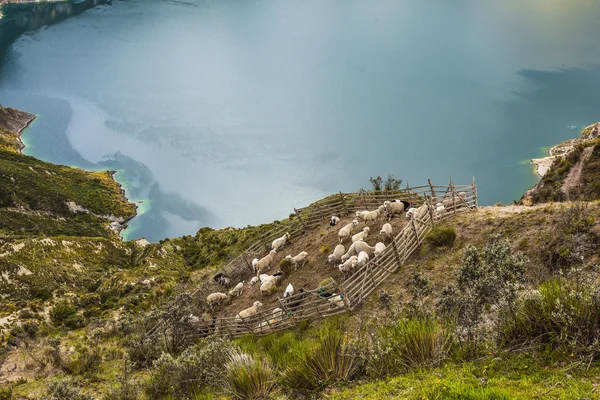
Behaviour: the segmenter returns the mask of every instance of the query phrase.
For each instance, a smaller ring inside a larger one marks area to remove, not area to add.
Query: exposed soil
[[[578,161],[576,165],[571,168],[562,186],[562,190],[565,194],[568,201],[569,199],[569,194],[575,189],[582,184],[581,178],[584,166],[590,157],[595,146],[590,146],[585,148],[584,148]]]
[[[352,215],[343,218],[336,226],[329,226],[328,221],[324,221],[321,225],[307,231],[300,237],[288,242],[283,249],[279,250],[270,269],[264,273],[272,274],[279,271],[279,263],[289,254],[293,256],[305,250],[309,255],[307,264],[286,276],[281,281],[276,292],[261,298],[260,287],[260,282],[251,286],[246,282],[241,296],[233,298],[225,305],[215,311],[216,317],[234,317],[239,311],[252,306],[255,301],[262,301],[264,310],[279,306],[278,297],[282,297],[288,282],[292,284],[296,293],[302,288],[309,290],[315,289],[323,279],[331,277],[336,283],[341,284],[344,280],[344,276],[335,265],[327,262],[329,256],[338,243],[338,231],[345,225],[354,219]],[[388,244],[390,240],[384,240],[379,234],[382,226],[387,222],[387,218],[381,218],[380,220],[370,225],[361,224],[354,229],[354,234],[360,232],[365,226],[369,226],[370,230],[369,235],[364,241],[373,247],[378,241]],[[393,228],[393,235],[397,234],[405,225],[406,219],[403,215],[389,221]],[[343,244],[347,251],[351,243],[349,238]],[[329,245],[329,250],[321,253],[321,248],[325,245]],[[233,287],[238,282],[232,282]]]

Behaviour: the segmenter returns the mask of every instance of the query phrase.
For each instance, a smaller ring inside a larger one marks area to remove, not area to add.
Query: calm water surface
[[[237,0],[115,0],[111,6],[102,6],[58,24],[21,36],[0,59],[0,102],[40,115],[26,134],[27,153],[52,162],[94,169],[115,169],[131,200],[142,201],[139,214],[126,232],[128,239],[144,236],[152,240],[195,232],[201,226],[244,226],[286,217],[290,212],[328,194],[368,186],[368,177],[391,173],[414,184],[445,182],[469,183],[475,174],[482,204],[515,200],[537,180],[526,160],[543,155],[542,148],[576,135],[581,128],[600,119],[600,2],[575,2],[567,0],[419,0],[328,0]]]

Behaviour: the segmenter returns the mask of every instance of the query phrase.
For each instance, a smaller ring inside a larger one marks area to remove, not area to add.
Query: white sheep
[[[226,294],[218,292],[211,294],[207,296],[206,301],[209,307],[211,307],[216,304],[216,305],[220,305],[224,302],[227,301],[228,297]]]
[[[266,282],[274,277],[273,275],[265,274],[260,274],[259,279],[261,283],[261,284]]]
[[[382,253],[386,248],[385,244],[380,242],[378,242],[377,244],[376,242],[374,254],[376,256]]]
[[[388,220],[389,220],[395,215],[401,215],[405,210],[405,206],[403,202],[399,200],[395,200],[394,202],[386,201],[384,202],[384,206],[388,216]]]
[[[364,217],[364,215],[368,213],[369,211],[367,210],[363,210],[365,211],[357,211],[355,215],[356,215],[356,219],[359,221],[362,221]]]
[[[375,248],[370,246],[364,241],[357,241],[352,244],[349,249],[341,258],[342,263],[348,260],[348,258],[354,255],[358,255],[362,251],[364,251],[371,256],[374,254]]]
[[[260,288],[261,296],[263,296],[269,294],[273,288],[276,288],[279,282],[279,277],[273,277],[261,285]]]
[[[345,273],[351,271],[351,270],[353,267],[353,262],[359,258],[356,256],[351,256],[350,258],[343,263],[338,265],[338,269],[341,270],[339,271]]]
[[[236,321],[241,323],[242,319],[243,319],[251,317],[257,314],[259,309],[264,305],[260,301],[255,301],[252,307],[246,308],[248,309],[243,310],[236,315]]]
[[[409,220],[414,215],[417,210],[417,208],[412,207],[406,212],[406,216]]]
[[[436,213],[440,214],[444,212],[445,210],[445,206],[441,203],[437,203],[436,206]]]
[[[340,222],[340,218],[334,215],[330,219],[330,226],[334,226],[338,224]]]
[[[355,219],[350,223],[341,228],[339,232],[338,231],[339,242],[341,243],[351,235],[354,228],[355,227],[359,225],[359,221]]]
[[[344,295],[334,293],[332,296],[327,299],[330,303],[340,308],[343,308],[344,306]]]
[[[239,283],[238,283],[234,288],[229,291],[230,296],[238,296],[238,297],[242,294],[244,281],[243,281]]]
[[[352,236],[351,240],[352,242],[353,243],[357,241],[366,239],[368,235],[370,229],[369,227],[365,227],[362,231]]]
[[[259,259],[258,258],[254,258],[252,261],[252,266],[254,270],[255,271],[256,271],[256,267],[259,261]]]
[[[259,324],[258,328],[261,330],[270,329],[272,325],[276,324],[276,323],[282,319],[283,314],[283,310],[280,308],[275,308],[272,313],[272,318]]]
[[[331,263],[335,262],[340,261],[342,256],[345,252],[345,248],[342,244],[338,244],[335,248],[333,252],[333,253],[328,256],[328,262]]]
[[[294,266],[294,270],[297,270],[298,266],[304,266],[308,261],[307,256],[308,258],[308,253],[304,251],[293,257],[291,255],[287,255],[286,258]]]
[[[379,209],[371,211],[363,215],[363,218],[364,222],[368,224],[370,222],[374,221],[378,221],[380,214],[380,213]]]
[[[259,276],[261,272],[270,268],[272,262],[273,262],[276,252],[276,250],[271,250],[269,254],[266,256],[260,259],[256,267],[257,276]]]
[[[352,268],[360,268],[364,266],[369,260],[369,256],[365,251],[361,251],[358,256],[356,260],[354,260],[352,264]]]
[[[277,250],[285,245],[290,236],[290,234],[289,233],[285,233],[283,236],[272,241],[272,248],[273,250]]]
[[[382,227],[381,232],[378,234],[386,239],[388,239],[392,237],[393,229],[390,223],[385,223]]]
[[[292,284],[290,283],[289,283],[286,288],[283,295],[283,298],[286,298],[292,296],[294,293],[294,289]]]
[[[253,277],[252,277],[249,282],[249,286],[253,286],[255,284],[259,281],[259,277],[255,277],[257,276]]]
[[[354,250],[357,255],[362,251],[366,252],[370,257],[374,256],[375,248],[362,241],[357,241]]]

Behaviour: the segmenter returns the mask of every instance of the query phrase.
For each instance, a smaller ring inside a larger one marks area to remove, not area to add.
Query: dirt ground
[[[282,279],[275,293],[261,297],[260,288],[260,282],[252,286],[246,282],[241,296],[232,298],[227,304],[215,310],[214,314],[218,317],[233,317],[242,310],[252,306],[255,301],[262,301],[264,310],[279,306],[278,297],[282,297],[288,282],[292,284],[296,293],[302,288],[309,290],[315,289],[322,280],[331,277],[338,284],[343,283],[344,276],[335,265],[327,262],[328,257],[338,243],[338,231],[345,225],[349,223],[354,219],[352,215],[343,218],[336,226],[329,226],[329,222],[325,221],[320,225],[306,232],[300,237],[287,242],[284,248],[279,250],[270,269],[264,273],[272,274],[279,271],[279,263],[288,255],[294,256],[303,251],[308,252],[308,263],[289,274]],[[353,234],[360,232],[365,226],[369,226],[370,230],[369,235],[364,241],[373,247],[378,242],[383,242],[387,245],[389,241],[382,238],[379,234],[382,226],[387,222],[385,217],[369,225],[362,223],[354,229]],[[397,234],[404,226],[407,218],[403,215],[389,221],[393,228],[393,235]],[[351,243],[349,238],[343,244],[347,251]],[[329,245],[329,250],[325,252],[320,251],[324,245]],[[232,286],[238,283],[232,282]]]

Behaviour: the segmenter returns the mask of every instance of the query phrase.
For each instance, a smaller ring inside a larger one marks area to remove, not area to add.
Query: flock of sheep
[[[447,198],[430,209],[426,203],[417,208],[412,208],[410,203],[400,200],[388,201],[374,210],[357,211],[355,219],[339,229],[338,234],[339,243],[328,257],[328,262],[332,264],[346,276],[355,269],[363,267],[371,259],[382,253],[386,248],[384,242],[392,240],[394,230],[389,222],[394,216],[399,216],[405,213],[408,219],[414,218],[419,219],[429,212],[433,212],[438,216],[454,205],[455,199]],[[260,282],[260,292],[261,298],[275,292],[284,276],[282,271],[270,275],[265,272],[273,266],[275,255],[289,243],[290,234],[286,234],[272,241],[270,253],[263,257],[252,260],[252,266],[256,274],[248,283],[249,287]],[[240,296],[243,291],[245,282],[241,281],[227,293],[216,292],[207,296],[206,303],[211,310],[227,302],[230,298]],[[296,297],[294,286],[289,282],[282,296],[282,301],[287,311],[292,312],[301,305],[307,293],[302,287]],[[365,242],[370,233],[370,225],[377,222],[386,215],[389,221],[383,225],[379,234],[381,241],[372,246]],[[241,323],[259,313],[263,304],[259,301],[255,301],[252,306],[241,311],[236,315],[235,320]],[[285,258],[295,270],[302,268],[308,261],[309,252],[303,251],[294,256],[288,254]],[[269,328],[283,319],[284,311],[280,308],[275,308],[270,316],[258,324],[259,329]],[[344,307],[344,300],[343,295],[334,293],[319,293],[319,296],[326,299],[331,303],[331,307]],[[228,289],[231,283],[228,276],[220,272],[213,279]],[[340,222],[340,218],[333,215],[330,219],[330,225],[335,226]],[[361,223],[365,225],[360,231],[356,232]],[[466,196],[462,192],[458,195],[464,200]],[[345,242],[349,242],[349,246],[346,251]]]
[[[356,219],[341,228],[338,232],[339,243],[328,257],[328,262],[334,264],[345,275],[355,268],[364,266],[370,258],[376,256],[385,250],[386,246],[383,242],[379,242],[373,247],[368,245],[364,240],[368,237],[370,230],[369,226],[365,226],[359,233],[353,233],[362,221],[367,225],[377,222],[385,213],[390,220],[393,216],[403,214],[408,203],[397,200],[392,202],[387,201],[376,210],[356,212]],[[284,272],[277,272],[271,275],[264,273],[273,266],[275,256],[289,241],[290,234],[286,233],[272,242],[270,252],[264,257],[252,260],[252,265],[256,274],[247,284],[251,286],[260,282],[260,290],[261,298],[276,291],[284,276]],[[210,309],[223,304],[233,297],[241,296],[245,282],[240,282],[227,293],[216,292],[207,296],[206,301]],[[290,282],[284,292],[282,298],[288,310],[293,312],[303,301],[304,289],[299,289],[299,295],[293,296],[296,291]],[[304,266],[308,261],[309,252],[303,251],[294,256],[288,254],[286,258],[295,271]],[[241,322],[257,314],[263,305],[260,301],[255,301],[252,306],[239,312],[235,319]],[[319,296],[327,299],[333,307],[344,307],[343,295],[332,293],[320,293]],[[269,319],[260,323],[258,327],[270,326],[282,318],[284,313],[282,309],[276,308]],[[389,222],[384,224],[379,234],[385,240],[392,238],[393,230]],[[230,288],[230,279],[224,274],[220,273],[215,276],[214,280],[225,287]],[[332,216],[329,225],[334,226],[340,222],[340,217]],[[351,243],[347,251],[343,243],[349,239]]]

